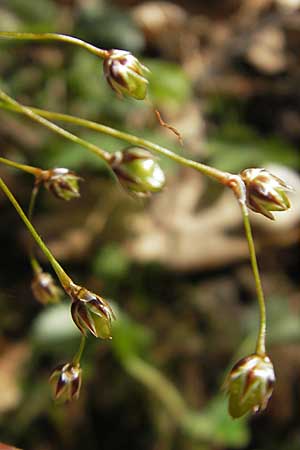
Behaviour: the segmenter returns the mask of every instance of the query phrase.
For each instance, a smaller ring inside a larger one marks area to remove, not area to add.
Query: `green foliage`
[[[201,436],[202,440],[212,441],[216,444],[229,446],[232,448],[240,448],[246,446],[249,442],[250,434],[245,419],[234,420],[228,416],[227,406],[224,401],[224,397],[216,396],[201,414],[191,414],[186,425],[188,431],[195,436]]]
[[[237,351],[241,356],[251,351],[257,330],[256,302],[246,300],[253,295],[251,284],[244,283],[238,272],[242,262],[213,269],[174,270],[154,263],[158,270],[149,270],[146,264],[135,265],[128,250],[122,246],[125,239],[135,237],[125,233],[123,223],[137,222],[151,236],[150,225],[138,211],[147,209],[147,202],[137,203],[123,195],[118,198],[109,230],[91,232],[85,222],[86,211],[95,198],[87,194],[74,209],[48,209],[48,203],[41,198],[35,221],[40,232],[60,255],[72,273],[110,295],[120,306],[112,305],[116,315],[111,346],[100,345],[89,339],[84,361],[85,385],[82,400],[69,408],[58,410],[50,403],[47,381],[48,374],[60,358],[62,362],[73,354],[79,342],[79,333],[70,318],[70,303],[44,308],[34,303],[30,293],[24,286],[30,285],[19,221],[14,221],[2,202],[2,249],[6,256],[1,272],[1,286],[13,286],[9,292],[1,292],[0,307],[3,351],[23,338],[32,353],[12,377],[21,395],[9,410],[1,410],[1,439],[29,449],[54,448],[94,450],[105,442],[106,449],[126,447],[125,440],[132,435],[131,448],[143,448],[223,450],[253,448],[253,430],[245,419],[234,421],[228,417],[226,399],[217,393],[222,380],[224,367],[237,347],[230,339],[234,321],[238,319],[244,328],[243,343]],[[92,119],[136,134],[182,154],[183,150],[174,135],[159,127],[148,105],[128,100],[122,102],[108,89],[102,74],[102,61],[80,49],[63,43],[1,43],[1,85],[25,103]],[[119,9],[104,1],[74,2],[43,0],[10,0],[0,5],[0,28],[31,31],[60,31],[79,36],[104,47],[122,48],[145,54],[145,42],[142,33],[133,23],[128,8]],[[275,132],[265,135],[260,134],[244,115],[243,102],[236,98],[231,101],[220,93],[217,104],[208,105],[206,118],[209,137],[205,145],[205,156],[210,164],[224,170],[237,171],[248,166],[262,166],[275,162],[299,169],[299,151],[283,137],[279,139]],[[75,144],[55,137],[19,117],[3,113],[3,150],[20,161],[41,164],[44,168],[59,166],[76,170],[97,186],[100,180],[105,189],[98,194],[102,202],[114,188],[104,163]],[[188,102],[198,102],[191,81],[179,64],[147,57],[141,61],[151,69],[150,101],[178,119]],[[298,278],[286,273],[286,293],[268,298],[269,346],[300,343],[300,324],[297,312]],[[256,450],[297,450],[297,432],[291,416],[281,419],[279,406],[276,423],[271,416],[254,418],[262,433],[256,439]],[[74,132],[110,152],[121,150],[127,146],[121,141],[67,125]],[[182,396],[187,413],[182,421],[174,418],[167,420],[169,409],[165,396],[157,396],[158,389],[168,394],[166,386],[178,397]],[[173,234],[175,250],[182,245],[177,228],[170,228],[160,221],[165,209],[152,213],[150,207],[147,213],[161,233]],[[26,205],[30,184],[25,177],[13,177],[13,171],[4,172],[14,184],[18,198]],[[228,305],[219,314],[220,306],[209,293],[217,290],[228,297]],[[158,163],[168,170],[169,180],[178,167],[172,161],[161,157]],[[283,274],[282,264],[276,265],[274,256],[274,265],[269,268],[274,280]],[[148,373],[144,377],[130,366],[135,357]],[[231,278],[238,279],[240,293],[229,287]],[[187,301],[192,288],[193,298],[202,297],[200,304]],[[183,218],[192,229],[197,227],[191,216],[186,219],[183,211]],[[272,432],[264,433],[264,420],[273,425]],[[291,430],[288,444],[281,432],[287,429]],[[285,383],[292,392],[293,381],[290,377]],[[78,227],[78,217],[81,206],[83,219]],[[191,146],[198,149],[204,145],[198,141]],[[105,216],[105,208],[99,205],[99,214]],[[5,356],[0,376],[5,373]],[[147,382],[150,373],[156,382]],[[268,251],[261,247],[262,259]],[[164,432],[171,437],[163,441]],[[24,338],[29,327],[29,339]],[[148,441],[150,434],[155,442]]]
[[[210,161],[212,165],[222,170],[227,170],[236,172],[246,167],[263,167],[270,163],[277,163],[292,167],[300,167],[300,161],[299,154],[296,148],[281,139],[272,136],[268,137],[259,136],[253,129],[241,123],[227,123],[214,134],[210,136],[206,145],[210,155]]]
[[[180,108],[191,96],[191,84],[181,67],[173,63],[170,63],[158,60],[150,60],[146,59],[145,64],[151,71],[149,76],[150,86],[150,95],[154,102],[172,109]]]
[[[95,275],[102,277],[106,280],[114,281],[123,279],[127,276],[129,276],[130,262],[127,255],[122,250],[118,244],[112,243],[108,243],[96,253],[93,261],[92,268]]]

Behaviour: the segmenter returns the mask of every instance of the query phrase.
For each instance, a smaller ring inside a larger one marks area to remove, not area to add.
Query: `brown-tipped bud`
[[[294,190],[283,181],[281,179],[262,168],[250,168],[242,171],[240,175],[244,182],[246,187],[247,206],[253,211],[261,214],[274,221],[274,217],[271,211],[284,211],[290,209],[290,202],[285,192]]]
[[[165,184],[165,176],[163,171],[151,153],[144,149],[136,147],[126,149],[122,152],[116,152],[113,156],[111,163],[113,171],[124,188],[140,196],[147,196],[152,193],[161,191]]]
[[[273,365],[268,356],[261,356],[254,354],[240,360],[233,368],[227,378],[224,387],[229,397],[229,413],[234,418],[238,418],[249,412],[258,412],[265,409],[272,394],[275,381],[275,377]]]
[[[147,93],[148,81],[145,75],[150,70],[140,63],[138,59],[129,52],[123,50],[113,49],[108,52],[108,57],[104,60],[103,67],[105,77],[111,88],[121,96],[124,95],[140,100],[145,99]]]
[[[54,369],[49,379],[50,385],[52,386],[53,394],[54,399],[60,402],[65,402],[74,400],[78,399],[80,391],[82,380],[82,371],[79,364],[67,363],[61,365]]]
[[[114,316],[113,312],[109,304],[101,297],[82,287],[73,285],[68,292],[72,299],[71,311],[72,317],[74,322],[81,332],[82,334],[86,335],[89,330],[95,337],[106,339],[111,339],[111,327]]]
[[[59,287],[55,282],[53,278],[48,272],[40,272],[36,273],[32,281],[31,286],[32,291],[35,299],[44,304],[55,303],[60,301],[62,295],[62,291]]]
[[[44,186],[58,198],[67,201],[71,200],[80,196],[79,187],[79,181],[82,179],[72,171],[68,169],[64,168],[57,168],[43,171],[41,176],[38,182],[43,182]]]

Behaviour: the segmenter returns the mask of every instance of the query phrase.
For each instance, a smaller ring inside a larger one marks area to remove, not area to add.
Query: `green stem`
[[[36,275],[41,273],[42,272],[42,268],[38,261],[37,260],[33,255],[31,251],[29,257],[29,258],[31,266],[33,271]]]
[[[31,194],[30,201],[28,209],[28,218],[31,223],[32,220],[33,213],[35,206],[36,200],[39,190],[39,184],[36,184],[33,189]],[[29,253],[29,257],[30,263],[35,274],[41,273],[42,269],[37,259],[35,258],[32,245],[30,245]]]
[[[65,114],[57,113],[36,108],[29,108],[40,116],[54,120],[62,121],[85,127],[93,130],[127,142],[135,146],[139,146],[163,155],[185,166],[190,167],[218,181],[223,184],[226,184],[228,179],[229,174],[206,165],[180,156],[166,148],[137,136],[124,132],[115,129],[95,122]],[[0,103],[1,108],[13,110],[16,112],[23,113],[17,108],[13,107],[13,105],[2,104]]]
[[[72,282],[72,281],[57,261],[43,241],[33,226],[21,207],[12,193],[8,187],[5,183],[1,177],[0,180],[0,187],[8,198],[14,207],[27,228],[30,233],[34,239],[49,261],[57,275],[64,289],[68,288]]]
[[[35,206],[37,195],[39,191],[39,184],[36,184],[33,189],[31,194],[30,201],[28,209],[28,218],[31,222],[33,214],[33,213]]]
[[[102,159],[107,162],[109,162],[111,155],[107,152],[101,149],[97,146],[81,138],[56,125],[42,117],[34,112],[29,108],[22,105],[18,102],[9,96],[4,92],[0,88],[0,98],[6,103],[12,107],[12,109],[23,114],[54,132],[86,148],[90,151],[94,153]]]
[[[253,239],[247,206],[243,203],[241,203],[241,207],[246,237],[247,238],[249,250],[252,269],[255,281],[257,295],[260,313],[260,322],[258,335],[256,347],[256,353],[261,356],[265,356],[266,352],[265,344],[266,336],[266,310],[263,290],[260,277],[257,261],[255,248]]]
[[[1,157],[0,158],[0,163],[22,170],[33,175],[37,177],[41,174],[42,170],[38,168],[32,166],[26,165],[12,161],[8,159]]]
[[[53,41],[59,41],[76,45],[81,47],[85,49],[99,57],[105,59],[108,55],[108,51],[99,48],[80,39],[70,36],[62,34],[50,33],[43,33],[9,32],[0,32],[0,39],[28,40],[35,40],[42,41],[40,40]]]
[[[75,365],[79,365],[81,360],[82,355],[85,347],[86,341],[86,336],[82,335],[81,334],[81,339],[80,344],[78,350],[73,359],[73,364]]]

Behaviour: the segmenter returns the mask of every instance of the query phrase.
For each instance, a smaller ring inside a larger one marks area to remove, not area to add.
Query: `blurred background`
[[[130,450],[300,450],[300,377],[299,204],[300,80],[300,0],[182,0],[174,2],[123,0],[0,0],[0,30],[7,31],[57,32],[74,35],[103,48],[120,48],[132,51],[151,69],[151,100],[165,119],[182,133],[184,149],[171,132],[159,126],[149,103],[118,99],[105,83],[100,60],[83,50],[66,44],[1,41],[0,71],[3,88],[22,103],[95,120],[142,136],[192,158],[232,172],[251,166],[265,166],[295,187],[292,210],[272,222],[255,214],[251,215],[267,301],[268,321],[268,348],[278,376],[275,391],[266,411],[261,415],[234,421],[227,414],[226,398],[220,390],[226,374],[235,361],[254,350],[258,321],[258,309],[239,209],[231,194],[190,169],[183,168],[165,159],[159,160],[167,175],[167,189],[148,200],[135,200],[122,190],[99,159],[82,148],[56,136],[16,114],[0,111],[1,154],[14,160],[46,168],[63,166],[76,171],[84,178],[81,198],[65,204],[44,191],[39,197],[33,222],[51,249],[76,282],[110,299],[118,316],[111,343],[90,338],[82,363],[85,376],[79,401],[61,407],[52,403],[47,376],[56,365],[71,360],[81,337],[70,319],[68,298],[58,305],[45,307],[34,300],[30,288],[32,275],[27,256],[29,237],[15,211],[4,196],[0,195],[0,329],[0,441],[31,450],[83,449]],[[1,165],[0,173],[26,209],[33,183],[32,177]],[[121,150],[127,144],[89,131],[68,127],[72,131],[110,151]],[[46,261],[39,255],[44,268],[50,270]]]

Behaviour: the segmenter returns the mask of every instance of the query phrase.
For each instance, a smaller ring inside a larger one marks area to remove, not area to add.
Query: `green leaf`
[[[49,345],[59,343],[65,340],[76,338],[78,338],[79,333],[77,328],[73,322],[70,313],[70,304],[62,303],[61,304],[50,306],[43,310],[35,320],[32,327],[31,333],[33,339],[37,344],[44,345]]]
[[[92,265],[94,273],[99,276],[109,279],[109,278],[118,279],[124,278],[128,272],[130,264],[130,261],[126,255],[122,250],[118,244],[111,243],[105,246],[97,253],[95,257]]]
[[[246,167],[263,167],[270,163],[277,163],[292,167],[300,167],[300,157],[295,147],[275,137],[260,137],[251,129],[241,124],[226,124],[219,132],[209,138],[206,147],[211,154],[210,164],[222,170],[236,172]]]
[[[193,413],[188,416],[185,425],[186,431],[193,437],[197,439],[213,442],[218,445],[224,446],[225,445],[234,448],[240,448],[245,446],[249,443],[250,435],[245,418],[234,420],[229,416],[227,409],[227,403],[225,397],[220,395],[214,398],[202,413]]]
[[[150,344],[153,338],[152,332],[144,326],[134,321],[130,318],[125,313],[120,311],[116,308],[114,308],[117,316],[117,320],[113,322],[113,333],[112,346],[114,351],[118,358],[125,360],[130,357],[142,353],[145,357],[145,351]]]
[[[165,104],[168,108],[177,108],[183,105],[188,100],[191,95],[191,84],[181,67],[173,63],[156,60],[147,60],[142,62],[151,70],[149,75],[150,87],[149,86],[150,95],[154,102],[163,105]]]

